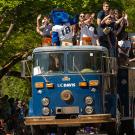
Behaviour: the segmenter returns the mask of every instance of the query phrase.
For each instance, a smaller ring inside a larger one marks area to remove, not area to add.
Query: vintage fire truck
[[[109,57],[107,49],[101,46],[50,46],[46,47],[41,47],[35,48],[32,54],[32,73],[31,77],[32,91],[32,96],[29,103],[29,115],[25,119],[25,124],[31,126],[33,135],[40,135],[51,134],[53,133],[57,135],[78,135],[95,134],[118,135],[133,135],[133,119],[130,115],[129,108],[128,83],[127,76],[128,68],[122,67],[118,67],[116,58]],[[29,60],[24,60],[22,65],[24,66]],[[23,76],[26,72],[23,69]],[[24,68],[25,70],[27,66]]]

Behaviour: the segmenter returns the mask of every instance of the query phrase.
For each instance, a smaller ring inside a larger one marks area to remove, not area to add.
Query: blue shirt
[[[98,12],[97,19],[103,20],[103,19],[107,14],[102,10]],[[103,32],[101,31],[103,31],[101,27],[99,25],[97,28],[97,32],[99,37],[103,36]]]
[[[111,22],[113,23],[106,25],[108,24],[101,24],[101,28],[103,29],[107,27],[111,30],[110,31],[108,34],[112,45],[113,47],[115,45],[116,37],[114,33],[115,29],[115,22]],[[107,35],[103,32],[103,36],[105,39]]]
[[[106,13],[102,10],[98,12],[97,19],[101,19],[102,20],[106,15]]]

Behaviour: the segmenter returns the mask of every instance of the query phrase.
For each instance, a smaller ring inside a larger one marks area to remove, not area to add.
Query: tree
[[[18,77],[20,77],[20,70],[18,65],[21,60],[26,58],[27,56],[31,54],[32,50],[39,45],[41,38],[36,32],[35,28],[36,24],[36,18],[40,13],[43,15],[49,15],[50,11],[55,8],[62,8],[72,15],[78,14],[81,12],[93,12],[97,13],[102,7],[103,0],[63,0],[65,1],[57,0],[5,0],[1,0],[0,3],[0,57],[0,81],[6,75],[12,75]],[[128,13],[129,17],[130,26],[128,30],[129,31],[134,31],[135,27],[134,28],[135,23],[134,18],[135,11],[134,7],[135,3],[135,0],[119,0],[121,1],[114,0],[110,0],[111,6],[113,8],[118,7],[124,10]]]
[[[41,38],[42,37],[38,36],[35,30],[36,22],[36,18],[39,13],[43,14],[47,14],[51,11],[52,7],[49,5],[51,5],[49,1],[45,1],[35,0],[34,1],[30,0],[17,0],[13,1],[7,0],[2,0],[0,3],[1,6],[0,11],[1,16],[0,17],[0,68],[0,79],[3,83],[5,78],[4,76],[11,75],[18,77],[20,77],[20,69],[18,65],[21,60],[26,58],[32,51],[34,47],[37,47],[40,42]],[[14,89],[11,89],[10,85],[8,83],[4,83],[3,87],[0,88],[4,91],[7,86],[13,93],[15,93]],[[12,80],[10,83],[14,83],[13,79],[11,76]],[[18,87],[15,83],[14,87]],[[26,83],[22,88],[25,87]],[[16,88],[15,90],[19,89],[20,88]]]
[[[0,37],[0,80],[3,78],[4,80],[3,76],[8,74],[15,76],[20,77],[20,72],[16,65],[23,59],[25,59],[31,52],[35,45],[36,47],[38,40],[38,38],[34,38],[37,36],[34,27],[31,30],[32,24],[30,23],[29,25],[27,21],[24,21],[26,16],[28,19],[29,13],[30,12],[25,11],[26,13],[22,14],[22,9],[27,6],[28,8],[27,4],[30,4],[30,2],[17,0],[15,1],[8,1],[2,0],[0,3],[2,5],[0,9],[1,16],[0,17],[0,32],[1,30]],[[6,89],[4,88],[0,87],[3,89]],[[34,43],[31,42],[33,41]]]

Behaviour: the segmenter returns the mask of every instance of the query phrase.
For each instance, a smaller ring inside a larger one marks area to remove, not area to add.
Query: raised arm
[[[37,27],[40,27],[40,22],[39,21],[41,18],[41,14],[39,14],[37,18]]]
[[[101,23],[101,19],[97,18],[97,25],[99,26]]]
[[[110,17],[112,16],[110,14],[105,17],[103,19],[100,23],[100,24],[104,24],[106,20]]]
[[[39,14],[37,18],[37,24],[36,29],[37,33],[41,35],[42,37],[43,35],[43,33],[40,29],[40,22],[41,14]]]

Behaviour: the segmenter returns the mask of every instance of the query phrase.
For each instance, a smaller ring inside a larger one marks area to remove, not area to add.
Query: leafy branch
[[[3,76],[7,74],[12,67],[23,59],[24,59],[32,52],[26,51],[25,52],[21,52],[17,53],[12,57],[10,59],[5,65],[3,65],[1,70],[0,71],[0,78],[1,80]]]

